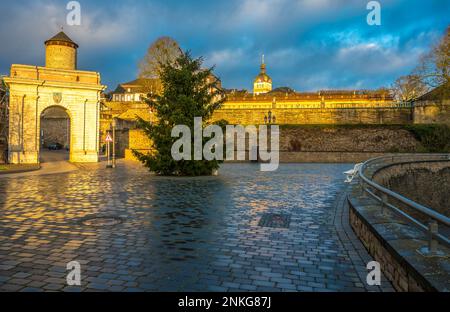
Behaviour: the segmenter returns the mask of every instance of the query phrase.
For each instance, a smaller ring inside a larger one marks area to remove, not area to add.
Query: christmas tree
[[[224,94],[220,86],[220,82],[213,74],[213,68],[202,69],[203,58],[193,59],[188,51],[179,56],[174,63],[161,64],[160,78],[162,85],[162,94],[151,96],[145,101],[157,116],[158,121],[154,123],[138,118],[137,127],[142,129],[152,142],[152,152],[146,154],[133,150],[134,155],[151,171],[159,175],[193,176],[204,175],[210,175],[219,168],[220,160],[192,160],[184,160],[174,160],[171,154],[172,145],[178,138],[170,136],[174,125],[187,125],[193,134],[194,130],[194,117],[201,117],[203,121],[202,128],[206,127],[214,111],[220,107],[225,100]],[[194,154],[194,139],[191,135],[191,150]],[[223,126],[224,122],[219,122]]]

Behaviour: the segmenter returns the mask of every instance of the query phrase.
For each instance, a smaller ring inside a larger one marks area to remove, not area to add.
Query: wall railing
[[[409,199],[375,182],[373,178],[376,172],[382,169],[390,166],[410,163],[437,162],[448,161],[450,167],[450,154],[415,154],[413,155],[397,155],[383,156],[371,159],[362,164],[359,170],[359,180],[362,194],[367,193],[381,204],[382,213],[385,214],[386,207],[398,214],[412,224],[427,233],[428,237],[428,246],[421,248],[421,253],[431,255],[435,255],[439,254],[438,243],[440,243],[447,247],[450,247],[450,240],[447,234],[439,233],[439,226],[450,227],[450,218],[430,208]],[[429,222],[425,222],[405,211],[406,210],[412,211],[416,214],[424,216]],[[401,203],[401,205],[395,205],[394,202]],[[405,207],[408,209],[401,209]]]

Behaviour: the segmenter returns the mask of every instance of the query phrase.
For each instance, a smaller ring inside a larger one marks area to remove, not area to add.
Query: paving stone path
[[[68,173],[0,179],[0,291],[368,291],[393,290],[383,277],[382,287],[367,286],[365,281],[366,265],[370,258],[349,227],[343,192],[344,186],[342,172],[349,169],[352,165],[336,164],[284,164],[275,172],[259,172],[257,164],[224,164],[218,177],[179,178],[155,177],[135,163],[119,162],[117,169],[104,169],[103,164],[80,166],[79,170]],[[68,286],[66,282],[66,264],[74,260],[81,264],[81,286]],[[281,215],[289,224],[287,228],[269,227],[277,222],[258,224],[266,213]],[[105,218],[97,223],[93,217]]]

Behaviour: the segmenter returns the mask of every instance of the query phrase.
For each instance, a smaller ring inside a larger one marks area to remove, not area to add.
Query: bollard
[[[437,242],[434,238],[434,235],[438,234],[438,224],[436,220],[430,220],[428,225],[429,237],[428,247],[430,255],[431,254],[435,254],[437,250]]]

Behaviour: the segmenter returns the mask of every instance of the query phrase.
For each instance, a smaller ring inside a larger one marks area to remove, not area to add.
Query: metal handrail
[[[398,213],[423,230],[428,230],[430,235],[430,246],[432,246],[431,240],[434,238],[447,245],[450,245],[450,240],[446,237],[438,233],[437,228],[437,223],[440,223],[450,227],[450,218],[427,207],[411,200],[378,184],[366,176],[365,172],[369,167],[374,165],[380,161],[390,159],[392,162],[379,168],[378,169],[395,164],[399,164],[403,162],[394,162],[394,158],[400,158],[411,157],[411,155],[393,155],[389,156],[382,156],[371,159],[363,163],[359,170],[359,175],[361,183],[364,183],[373,188],[381,193],[380,197],[368,189],[361,185],[362,189],[378,201],[382,202],[383,206],[386,206]],[[427,216],[432,220],[428,226],[417,220],[397,207],[387,202],[388,197],[393,198],[406,205],[406,206]],[[450,154],[413,154],[414,160],[410,160],[407,162],[442,161],[450,161]],[[418,159],[422,157],[427,159]]]

